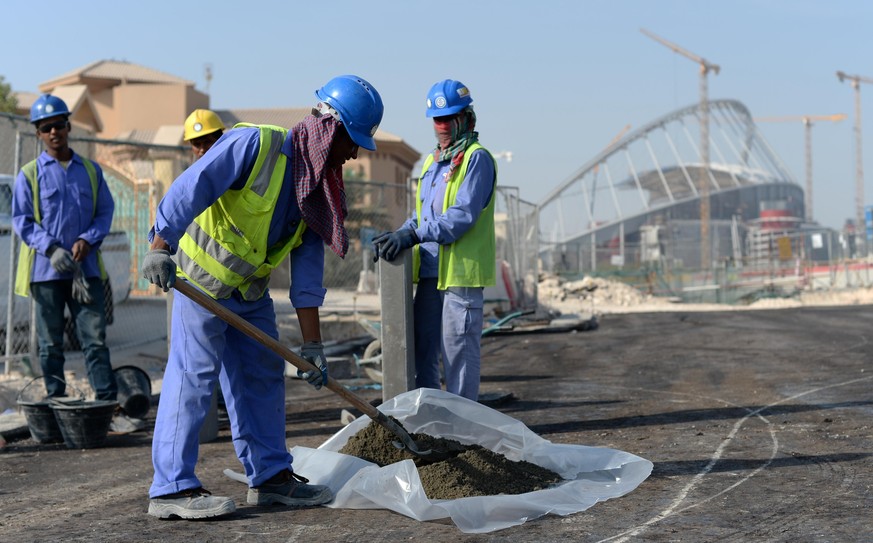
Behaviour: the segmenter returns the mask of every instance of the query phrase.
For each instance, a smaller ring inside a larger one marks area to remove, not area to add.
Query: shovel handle
[[[176,290],[200,305],[265,347],[269,349],[302,371],[320,371],[317,367],[275,339],[225,307],[184,280],[177,278],[174,286]],[[322,385],[341,397],[375,421],[380,423],[387,418],[384,414],[332,378],[328,377],[327,382]]]

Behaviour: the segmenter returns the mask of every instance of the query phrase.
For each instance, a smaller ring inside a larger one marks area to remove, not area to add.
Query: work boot
[[[283,470],[258,487],[250,488],[247,494],[247,503],[251,505],[266,505],[278,503],[294,507],[316,506],[330,502],[333,498],[333,494],[327,486],[319,485],[309,485],[307,479],[294,473],[290,470]]]
[[[127,434],[142,430],[146,428],[146,421],[132,417],[118,410],[114,415],[110,423],[109,432],[111,434]]]
[[[212,496],[210,492],[201,487],[194,489],[188,489],[179,492],[150,499],[148,513],[153,516],[164,519],[175,516],[184,519],[196,519],[216,517],[232,513],[236,510],[234,501],[229,497]]]

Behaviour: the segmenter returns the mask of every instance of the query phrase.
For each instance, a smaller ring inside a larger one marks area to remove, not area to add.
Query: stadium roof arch
[[[703,168],[700,153],[700,104],[691,105],[669,113],[629,133],[597,155],[546,196],[538,205],[540,241],[545,246],[576,242],[605,231],[614,233],[620,224],[625,234],[658,217],[676,219],[699,220],[699,191],[702,176],[708,182],[712,207],[712,220],[731,219],[720,215],[742,213],[744,221],[757,217],[759,201],[788,199],[793,212],[803,216],[802,189],[758,130],[747,107],[737,100],[715,100],[709,102],[709,129],[710,159],[708,168]],[[742,199],[745,211],[731,208]]]

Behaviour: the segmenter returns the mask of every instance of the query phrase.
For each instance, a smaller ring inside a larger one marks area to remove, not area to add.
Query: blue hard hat
[[[35,123],[43,119],[63,115],[69,116],[70,112],[64,101],[57,97],[49,94],[43,94],[35,101],[31,107],[30,114],[30,122]]]
[[[368,150],[375,151],[376,145],[373,137],[382,119],[384,109],[381,97],[374,87],[362,78],[354,75],[341,75],[330,80],[321,88],[315,91],[315,95],[323,102],[336,110],[342,122],[355,144]]]
[[[453,115],[463,110],[473,102],[472,98],[468,89],[463,83],[451,79],[447,79],[436,83],[432,86],[427,96],[427,109],[426,114],[427,118]]]

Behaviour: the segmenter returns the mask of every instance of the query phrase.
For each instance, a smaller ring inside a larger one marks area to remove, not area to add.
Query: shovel
[[[244,319],[237,315],[185,281],[177,279],[174,286],[175,289],[262,345],[277,354],[302,371],[321,371],[311,363]],[[323,386],[335,393],[400,439],[393,444],[399,448],[404,448],[415,456],[435,460],[438,455],[431,449],[421,451],[408,432],[397,422],[389,417],[333,379],[329,377]]]

